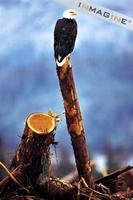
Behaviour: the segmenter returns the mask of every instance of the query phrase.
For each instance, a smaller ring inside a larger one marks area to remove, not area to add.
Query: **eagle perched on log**
[[[63,14],[63,18],[62,19],[58,19],[56,25],[55,24],[54,37],[54,53],[55,59],[57,66],[61,67],[65,63],[66,59],[70,54],[73,51],[77,34],[77,24],[75,19],[74,19],[77,14],[73,9],[68,9],[70,10],[66,10]]]

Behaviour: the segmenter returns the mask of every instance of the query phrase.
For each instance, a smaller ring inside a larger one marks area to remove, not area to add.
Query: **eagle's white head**
[[[72,19],[74,19],[77,14],[77,12],[76,11],[72,9],[67,9],[69,10],[64,11],[63,16],[63,18]]]

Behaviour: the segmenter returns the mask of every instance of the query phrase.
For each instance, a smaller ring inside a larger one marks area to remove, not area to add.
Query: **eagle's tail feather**
[[[61,67],[62,66],[65,64],[66,60],[67,57],[65,57],[60,63],[59,60],[56,59],[56,62],[57,66]]]
[[[67,58],[69,58],[70,54],[68,54],[60,63],[60,59],[61,60],[59,55],[58,59],[56,59],[56,62],[57,66],[62,67],[65,63]]]

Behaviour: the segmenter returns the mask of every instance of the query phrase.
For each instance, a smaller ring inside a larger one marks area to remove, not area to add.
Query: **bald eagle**
[[[66,59],[70,54],[73,51],[77,34],[77,24],[74,18],[77,14],[74,10],[70,9],[68,10],[67,10],[63,13],[63,17],[62,19],[58,19],[56,25],[55,24],[54,37],[54,53],[55,59],[57,66],[61,66],[65,63]]]

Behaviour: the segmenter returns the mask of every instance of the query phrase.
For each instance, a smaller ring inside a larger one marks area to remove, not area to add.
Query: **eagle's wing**
[[[77,24],[75,20],[59,19],[56,24],[54,32],[54,46],[55,58],[60,62],[68,55],[73,51],[74,46],[76,38],[77,32]]]

